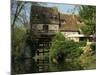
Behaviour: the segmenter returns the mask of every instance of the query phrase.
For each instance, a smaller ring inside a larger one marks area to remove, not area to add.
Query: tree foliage
[[[93,54],[96,54],[96,43],[92,43],[90,46],[93,52]]]
[[[95,31],[96,25],[96,7],[94,6],[80,6],[79,13],[79,15],[84,23],[85,23],[85,26],[81,26],[83,27],[81,28],[84,34],[91,35],[91,34],[95,34],[96,29]]]
[[[12,35],[11,33],[12,41],[12,53],[13,57],[12,55],[13,59],[14,57],[23,56],[21,55],[22,53],[25,54],[22,52],[26,52],[24,50],[26,49],[22,47],[30,46],[29,45],[34,48],[33,45],[34,41],[33,41],[31,39],[32,38],[27,37],[30,36],[31,37],[32,34],[27,34],[27,30],[29,29],[29,25],[30,17],[29,19],[30,15],[31,5],[35,5],[33,4],[37,5],[37,3],[33,3],[21,1],[11,0],[11,25],[12,33],[11,31]],[[32,42],[32,44],[32,45],[28,43],[27,42],[27,38],[28,40],[29,38],[31,41],[28,41],[28,42]],[[34,35],[33,37],[35,37]]]
[[[96,63],[95,62],[95,51],[93,51],[94,53],[94,54],[91,55],[90,53],[92,52],[84,53],[84,52],[83,48],[81,48],[86,46],[86,42],[85,41],[81,42],[75,42],[71,40],[65,39],[64,35],[60,33],[58,33],[54,38],[52,42],[52,44],[50,48],[50,56],[49,54],[51,63],[50,67],[52,71],[53,68],[53,71],[56,70],[54,71],[61,70],[59,71],[63,70],[67,70],[65,69],[69,70],[73,70],[86,69],[94,69],[96,65],[95,65]],[[59,63],[59,60],[58,62],[57,58],[60,53],[63,53],[64,55],[64,60],[61,60],[62,63]],[[95,44],[94,44],[90,47],[94,50],[95,50]],[[52,60],[54,59],[57,61]],[[88,54],[90,55],[87,55]],[[70,60],[72,61],[69,61]],[[55,63],[57,64],[54,64]]]
[[[26,32],[24,28],[19,27],[15,27],[17,28],[14,28],[12,42],[12,56],[14,59],[18,57],[21,57],[22,55],[23,50],[22,49],[24,46],[24,41],[26,36]]]
[[[67,58],[72,59],[76,58],[81,55],[82,51],[82,48],[81,50],[80,46],[78,42],[75,42],[71,40],[65,39],[64,35],[60,33],[58,33],[54,38],[52,42],[52,44],[50,50],[50,58],[52,59],[53,58],[57,58],[58,53],[64,52],[62,53],[64,53],[64,57]]]

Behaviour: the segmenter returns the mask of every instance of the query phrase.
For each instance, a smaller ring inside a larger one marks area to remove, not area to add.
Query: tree
[[[81,47],[78,42],[75,42],[71,40],[65,39],[64,35],[62,33],[58,33],[54,38],[52,42],[52,44],[50,50],[50,59],[53,60],[51,59],[56,59],[58,63],[59,62],[63,62],[66,58],[71,59],[72,59],[76,58],[80,56],[82,52],[82,49],[79,47]],[[62,56],[63,60],[60,60]],[[60,55],[60,59],[59,57]]]
[[[24,6],[24,2],[19,1],[15,1],[15,0],[14,1],[12,0],[11,3],[11,12],[12,20],[11,18],[12,23],[11,26],[13,30],[14,28],[15,23],[19,16]]]
[[[76,70],[83,69],[83,67],[81,67],[81,66],[78,61],[78,60],[81,55],[83,51],[80,44],[81,43],[75,42],[64,37],[65,36],[61,33],[57,33],[55,37],[53,39],[50,49],[50,54],[49,52],[50,60],[50,70],[52,71],[56,71],[61,70],[59,71],[70,70]]]
[[[95,34],[96,32],[96,7],[94,6],[82,6],[84,5],[80,6],[79,11],[79,15],[81,18],[81,19],[85,24],[85,25],[81,27],[81,31],[82,30],[84,34],[91,35]]]
[[[11,34],[12,38],[12,57],[14,58],[19,56],[20,57],[23,51],[22,48],[24,47],[26,36],[27,36],[26,31],[27,28],[26,25],[29,25],[29,18],[27,17],[27,13],[29,15],[29,10],[28,12],[29,7],[28,2],[19,1],[11,0],[11,25],[12,33],[11,31],[12,35]],[[26,11],[27,9],[27,12]]]

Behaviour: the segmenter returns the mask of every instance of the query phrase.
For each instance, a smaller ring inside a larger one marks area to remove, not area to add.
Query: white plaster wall
[[[48,30],[54,31],[52,30],[57,31],[59,30],[59,25],[50,25],[49,23],[48,28]],[[43,30],[43,24],[37,24],[38,31],[39,30]]]
[[[37,24],[37,29],[39,30],[43,30],[43,24]]]
[[[77,32],[61,32],[65,37],[65,38],[73,40],[76,42],[79,42],[79,38],[74,36],[75,37],[68,37],[71,35],[77,35],[79,33]]]
[[[59,25],[49,25],[49,30],[53,30],[58,31],[59,29]]]
[[[76,35],[80,33],[76,32],[62,32],[66,37],[70,35]]]

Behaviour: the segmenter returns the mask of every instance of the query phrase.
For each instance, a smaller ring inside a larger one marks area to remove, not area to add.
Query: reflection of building
[[[93,37],[91,36],[86,36],[82,34],[80,34],[80,31],[79,26],[85,24],[79,20],[79,17],[73,14],[61,14],[55,6],[54,8],[39,6],[32,6],[31,11],[30,24],[31,22],[31,29],[33,30],[37,29],[37,31],[38,31],[40,35],[45,35],[45,36],[47,35],[52,36],[50,35],[55,35],[55,33],[59,32],[63,33],[65,37],[73,40],[77,42],[80,40],[85,39],[83,38],[91,40],[90,39]]]

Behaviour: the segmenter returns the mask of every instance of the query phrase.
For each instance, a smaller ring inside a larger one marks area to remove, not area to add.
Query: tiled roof
[[[58,14],[58,9],[55,7],[50,7],[38,6],[33,6],[32,9],[32,13],[36,13],[34,12],[39,13],[41,13],[44,14],[42,13],[47,14]]]
[[[61,20],[64,20],[64,23],[61,23],[61,25],[60,30],[63,31],[79,31],[79,27],[77,23],[78,19],[77,19],[76,15],[68,14],[61,14]]]

